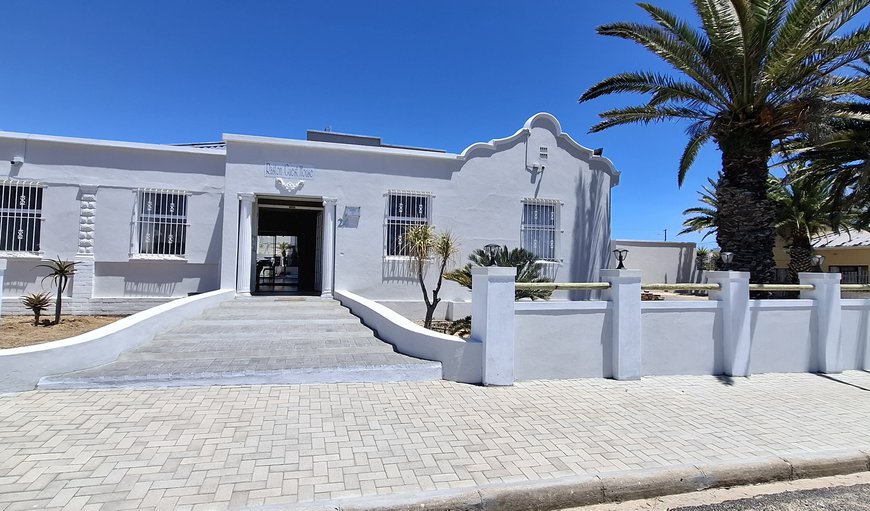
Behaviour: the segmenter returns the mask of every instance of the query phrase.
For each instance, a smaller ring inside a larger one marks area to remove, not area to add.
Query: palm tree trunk
[[[792,242],[791,248],[789,252],[790,259],[788,268],[789,270],[789,278],[792,283],[798,283],[799,280],[798,275],[799,272],[807,272],[812,271],[813,267],[812,262],[812,257],[813,249],[809,238],[805,235],[795,236]]]
[[[773,254],[775,236],[773,224],[774,220],[774,208],[767,195],[768,162],[771,155],[771,139],[750,129],[732,131],[718,140],[722,155],[723,173],[717,188],[719,223],[717,233],[717,240],[721,251],[735,253],[731,269],[750,272],[750,281],[754,283],[769,283],[775,280],[775,264]]]

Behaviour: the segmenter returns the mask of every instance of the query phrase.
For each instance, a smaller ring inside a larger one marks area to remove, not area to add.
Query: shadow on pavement
[[[851,383],[841,380],[826,374],[817,373],[816,375],[823,378],[856,388],[861,390],[870,392],[870,389]]]

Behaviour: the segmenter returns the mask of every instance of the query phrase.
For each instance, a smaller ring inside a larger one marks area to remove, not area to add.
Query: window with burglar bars
[[[39,252],[41,231],[43,190],[42,186],[36,183],[11,181],[0,181],[0,251],[17,252]]]
[[[137,212],[138,254],[145,255],[174,256],[184,256],[186,248],[187,220],[187,193],[182,191],[141,189],[137,192]]]
[[[387,193],[387,200],[385,220],[385,256],[405,256],[409,255],[405,240],[405,233],[409,227],[414,225],[427,224],[431,223],[431,194],[421,192],[391,191]]]
[[[560,202],[555,200],[525,199],[523,205],[521,231],[521,248],[534,253],[539,260],[554,261],[559,261],[558,256],[559,210]]]
[[[833,266],[829,266],[829,272],[836,273],[841,273],[841,284],[866,284],[870,283],[870,273],[868,273],[868,266]]]

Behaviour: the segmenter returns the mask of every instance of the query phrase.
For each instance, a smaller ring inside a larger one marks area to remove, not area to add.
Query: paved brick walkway
[[[826,450],[870,446],[870,372],[851,372],[829,378],[815,375],[759,375],[732,383],[712,377],[655,377],[632,383],[599,379],[524,383],[511,388],[484,388],[447,382],[134,389],[38,391],[0,397],[0,509],[40,508],[59,509],[230,509],[267,504],[457,487],[490,482],[520,480],[803,451]]]

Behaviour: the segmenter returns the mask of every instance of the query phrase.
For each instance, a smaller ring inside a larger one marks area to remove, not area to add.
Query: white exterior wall
[[[608,302],[600,301],[584,302],[559,302],[539,303],[517,302],[515,322],[515,376],[517,380],[602,377],[612,377],[612,314]]]
[[[140,300],[140,297],[159,298],[158,303],[194,292],[203,292],[217,289],[221,244],[220,233],[224,162],[223,151],[157,145],[98,141],[56,137],[0,133],[0,177],[38,182],[44,185],[42,214],[43,220],[40,238],[41,258],[26,254],[6,253],[9,269],[3,293],[8,312],[25,312],[18,302],[21,295],[44,290],[54,292],[50,282],[41,283],[44,270],[32,268],[44,259],[60,257],[66,260],[76,260],[79,247],[81,208],[80,192],[82,186],[96,186],[93,249],[93,277],[90,295],[79,286],[80,295],[64,302],[65,312],[90,313],[130,313],[155,305],[154,300]],[[188,199],[188,228],[185,261],[141,261],[130,255],[135,243],[135,190],[140,187],[182,190],[192,193]],[[14,156],[23,158],[24,164],[14,166],[8,163]],[[75,285],[72,281],[66,290],[70,295]]]
[[[613,249],[625,249],[630,250],[624,263],[626,268],[642,270],[642,283],[681,283],[694,282],[695,272],[695,260],[696,244],[684,242],[669,242],[629,240],[612,240]],[[611,252],[609,256],[610,268],[615,268],[617,263]]]
[[[612,376],[612,334],[610,324],[611,305],[606,302],[517,302],[515,306],[515,374],[517,380]],[[662,302],[641,302],[641,375],[647,375],[720,374],[724,373],[723,321],[721,304],[713,301],[666,301]],[[817,320],[813,299],[793,300],[750,300],[751,328],[750,373],[793,372],[819,372]],[[838,353],[837,370],[867,370],[870,366],[870,299],[843,300],[840,349]]]
[[[842,303],[842,316],[841,339],[839,362],[839,367],[844,370],[857,370],[870,368],[870,299],[844,299]]]
[[[461,155],[410,150],[227,135],[226,213],[223,230],[224,248],[221,282],[223,287],[236,285],[236,257],[239,210],[237,198],[239,193],[293,197],[276,185],[276,179],[263,176],[266,162],[285,163],[314,169],[315,174],[295,196],[337,198],[337,215],[340,219],[346,206],[361,206],[361,215],[357,228],[335,228],[335,289],[345,289],[372,299],[420,299],[419,287],[407,270],[405,259],[385,258],[383,245],[386,202],[388,189],[433,193],[431,212],[435,228],[449,230],[460,239],[462,253],[456,258],[456,266],[464,265],[468,253],[489,243],[519,246],[523,197],[562,200],[560,257],[564,260],[556,279],[580,281],[598,280],[598,269],[605,266],[610,253],[610,190],[619,179],[609,160],[594,156],[562,133],[557,121],[548,114],[538,114],[528,121],[525,128],[508,138],[469,147]],[[549,148],[544,172],[533,180],[525,161],[537,162],[540,146]],[[445,282],[441,297],[447,300],[468,300],[468,291],[451,282]]]
[[[721,374],[724,370],[722,336],[721,328],[722,314],[718,303],[714,301],[704,302],[642,302],[641,310],[642,332],[642,371],[644,375],[706,374]]]

